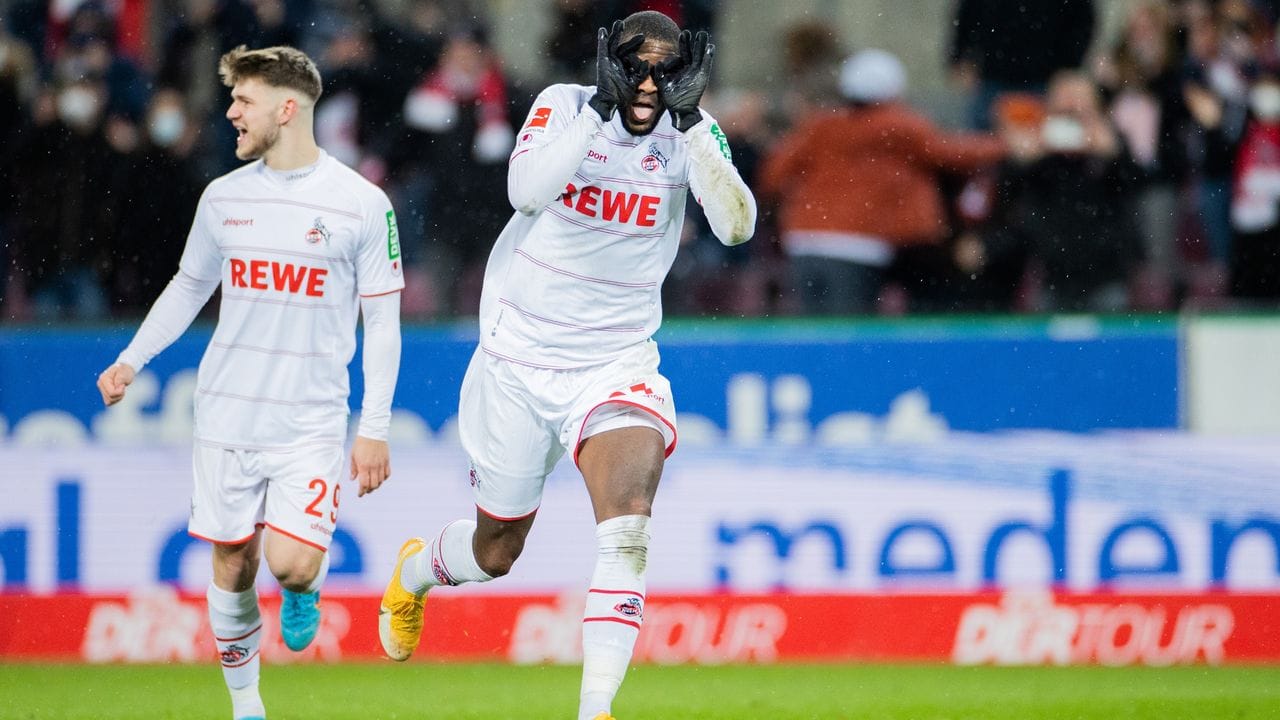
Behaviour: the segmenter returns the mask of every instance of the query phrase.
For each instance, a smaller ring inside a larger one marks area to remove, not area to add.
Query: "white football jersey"
[[[195,402],[195,438],[200,442],[242,449],[277,450],[319,443],[343,443],[347,434],[349,382],[348,366],[355,352],[359,298],[402,290],[402,264],[396,220],[387,196],[377,187],[323,151],[317,164],[287,173],[272,170],[259,160],[211,182],[201,197],[180,265],[179,271],[197,279],[221,279],[221,302],[216,330],[199,366]]]
[[[481,347],[492,355],[535,367],[562,369],[604,364],[624,350],[651,337],[662,322],[661,285],[677,253],[689,186],[688,140],[676,130],[666,112],[647,136],[633,136],[623,127],[618,113],[598,131],[579,167],[559,198],[529,217],[516,212],[499,236],[488,261],[480,311]],[[512,159],[555,138],[581,111],[595,89],[591,87],[564,84],[551,86],[539,95],[512,152]]]

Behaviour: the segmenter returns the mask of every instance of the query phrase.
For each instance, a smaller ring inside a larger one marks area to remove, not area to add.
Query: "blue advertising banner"
[[[726,439],[743,446],[771,442],[841,445],[880,439],[927,439],[946,432],[1038,429],[1083,432],[1106,429],[1168,429],[1180,426],[1177,323],[1162,318],[1064,318],[926,319],[846,321],[690,321],[669,323],[657,337],[662,353],[662,370],[673,384],[683,440],[700,445]],[[94,379],[131,338],[132,328],[99,329],[0,329],[0,440],[25,438],[24,429],[59,427],[63,439],[78,427],[86,441],[94,439],[103,410]],[[399,418],[410,418],[426,433],[441,433],[455,415],[460,381],[476,342],[473,324],[406,328],[396,406]],[[137,414],[158,417],[172,403],[166,418],[179,418],[211,328],[197,325],[146,367]],[[358,355],[352,380],[352,406],[357,406],[361,391]]]

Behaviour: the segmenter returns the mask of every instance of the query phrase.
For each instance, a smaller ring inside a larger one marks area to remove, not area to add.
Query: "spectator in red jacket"
[[[782,140],[766,160],[759,179],[761,195],[774,198],[779,207],[779,225],[804,312],[814,314],[850,314],[874,311],[885,268],[892,263],[896,250],[906,246],[940,243],[950,232],[939,182],[940,172],[969,172],[998,161],[1004,153],[1002,142],[988,136],[943,132],[900,100],[907,84],[904,68],[896,56],[881,50],[865,50],[847,58],[841,69],[840,92],[846,102],[843,108],[815,111]]]

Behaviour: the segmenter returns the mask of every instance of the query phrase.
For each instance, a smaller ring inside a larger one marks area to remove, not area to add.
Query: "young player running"
[[[403,286],[395,216],[384,193],[317,147],[313,132],[313,111],[322,83],[313,61],[289,46],[250,50],[241,47],[221,57],[219,71],[233,98],[226,115],[238,132],[236,157],[256,161],[210,183],[201,197],[177,274],[158,298],[130,344],[97,382],[107,406],[119,401],[139,370],[183,333],[217,287],[222,290],[218,324],[199,367],[195,403],[194,486],[188,532],[213,543],[213,580],[207,591],[209,617],[237,720],[266,717],[258,687],[262,625],[255,583],[261,552],[282,587],[280,631],[288,648],[301,651],[313,640],[320,625],[319,591],[328,569],[327,549],[336,525],[348,419],[348,364],[354,355],[357,314],[364,313],[364,391],[359,431],[351,450],[350,476],[358,481],[358,495],[376,490],[390,475],[387,435],[400,354],[399,293]]]
[[[520,554],[540,502],[545,477],[564,454],[569,452],[583,476],[596,514],[598,551],[583,623],[583,670],[579,719],[611,719],[611,704],[625,673],[643,617],[649,519],[664,460],[676,445],[675,413],[669,382],[658,372],[659,354],[651,337],[661,323],[660,286],[676,255],[689,188],[701,205],[717,237],[728,246],[746,242],[754,231],[756,203],[731,162],[723,132],[698,106],[708,80],[714,48],[705,32],[691,37],[662,13],[640,12],[598,33],[597,86],[553,85],[539,94],[510,159],[508,193],[516,212],[498,239],[487,265],[480,315],[481,340],[461,386],[460,435],[470,459],[477,519],[458,519],[426,539],[412,538],[403,545],[382,601],[378,625],[385,653],[395,660],[407,660],[420,641],[425,593],[433,586],[487,581],[507,573]]]

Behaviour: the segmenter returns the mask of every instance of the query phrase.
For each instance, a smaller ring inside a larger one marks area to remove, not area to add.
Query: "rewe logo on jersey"
[[[661,197],[599,188],[595,186],[587,186],[580,189],[569,183],[560,198],[564,205],[585,216],[623,223],[630,223],[640,227],[655,227],[657,212],[661,201]]]
[[[269,260],[230,258],[230,283],[232,287],[257,290],[271,290],[293,294],[303,294],[310,297],[323,297],[325,280],[328,273],[326,269]]]

